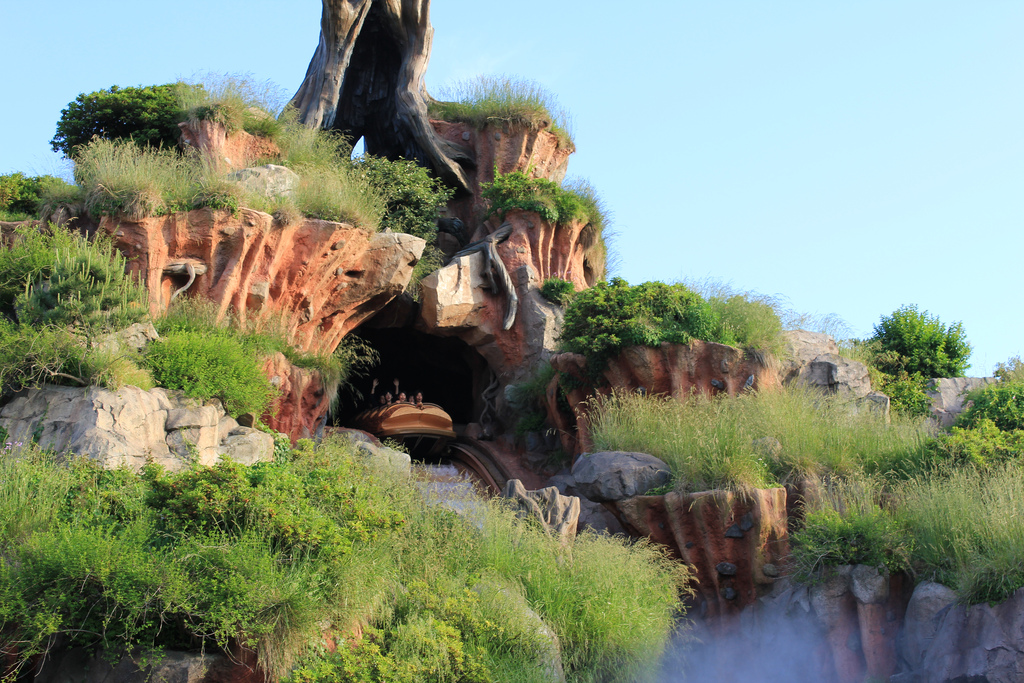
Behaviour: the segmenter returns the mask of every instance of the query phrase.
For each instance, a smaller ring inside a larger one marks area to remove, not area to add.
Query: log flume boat
[[[370,433],[381,439],[390,438],[403,441],[414,457],[422,458],[435,456],[443,453],[449,442],[456,438],[451,417],[439,405],[431,403],[395,403],[388,405],[374,407],[359,414],[351,421],[354,427]]]

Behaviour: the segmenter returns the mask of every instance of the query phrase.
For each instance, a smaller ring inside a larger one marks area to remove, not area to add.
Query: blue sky
[[[435,33],[427,90],[483,73],[521,76],[541,83],[573,114],[577,149],[568,171],[592,181],[613,213],[620,275],[630,281],[716,278],[741,289],[785,296],[797,311],[842,316],[855,336],[868,336],[880,316],[911,302],[949,322],[961,321],[974,348],[972,373],[989,374],[995,363],[1024,352],[1024,273],[1024,42],[1024,2],[702,2],[649,0],[630,12],[620,2],[590,1],[492,3],[434,0],[430,11]],[[88,4],[59,1],[41,4],[7,2],[0,13],[8,65],[0,77],[0,172],[61,173],[63,164],[47,145],[62,108],[79,93],[107,87],[164,83],[201,72],[245,73],[275,82],[290,93],[298,87],[318,39],[320,4],[317,0],[149,3],[114,0]]]

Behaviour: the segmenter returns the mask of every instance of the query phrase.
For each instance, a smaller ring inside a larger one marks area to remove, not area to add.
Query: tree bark
[[[431,169],[447,183],[462,190],[469,190],[469,179],[464,167],[472,167],[473,161],[468,150],[444,140],[435,133],[428,120],[427,105],[430,100],[423,83],[432,43],[433,29],[429,22],[429,0],[322,0],[321,37],[303,82],[291,103],[298,109],[300,120],[307,125],[341,131],[355,141],[362,137],[367,153],[395,159],[401,157],[412,159]]]

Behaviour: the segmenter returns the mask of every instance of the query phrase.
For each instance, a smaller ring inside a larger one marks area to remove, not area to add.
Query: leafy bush
[[[542,296],[552,302],[563,306],[568,303],[575,291],[575,287],[573,283],[559,278],[546,278],[542,284],[540,291]]]
[[[895,374],[879,373],[872,383],[875,389],[889,396],[891,400],[891,409],[903,415],[914,417],[930,415],[931,401],[926,392],[927,380],[918,373],[910,375],[904,371],[899,371]]]
[[[454,191],[448,188],[425,168],[409,160],[401,159],[394,161],[379,157],[365,155],[353,160],[354,171],[375,189],[385,203],[385,212],[380,224],[380,228],[419,236],[431,243],[436,242],[436,225],[440,210],[453,195]]]
[[[0,220],[26,220],[38,216],[44,196],[63,191],[72,186],[59,178],[47,175],[41,176],[25,176],[21,171],[5,175],[0,175]]]
[[[605,218],[596,196],[592,192],[588,195],[569,188],[564,188],[552,181],[542,178],[533,178],[520,170],[504,174],[496,173],[494,181],[481,187],[481,196],[491,204],[486,216],[497,215],[503,219],[509,211],[519,210],[537,213],[542,218],[556,224],[566,224],[573,221],[594,225],[600,231],[605,225]]]
[[[256,355],[230,335],[213,335],[190,332],[179,332],[149,344],[146,350],[145,363],[160,386],[184,391],[187,396],[200,400],[219,398],[223,403],[226,411],[232,415],[249,414],[260,416],[265,412],[276,392],[262,373]]]
[[[558,104],[553,95],[534,83],[502,76],[478,76],[477,78],[457,83],[441,91],[440,97],[453,100],[448,102],[432,100],[427,108],[430,117],[452,122],[466,122],[479,129],[489,124],[509,124],[523,126],[532,130],[549,130],[557,136],[562,147],[573,148],[569,116]]]
[[[828,567],[853,564],[864,564],[872,566],[885,566],[891,573],[909,569],[911,546],[906,532],[896,520],[875,505],[869,511],[851,510],[844,515],[832,509],[813,510],[806,514],[803,527],[791,536],[792,546],[791,557],[800,580],[811,580]]]
[[[871,341],[877,344],[876,366],[885,373],[894,375],[902,371],[911,376],[917,374],[925,378],[954,377],[961,376],[968,365],[971,350],[960,323],[953,323],[947,327],[937,317],[929,315],[927,311],[919,312],[915,305],[907,305],[898,309],[889,316],[883,316],[875,329]]]
[[[1002,382],[984,387],[969,394],[970,406],[959,416],[958,425],[969,428],[978,426],[982,421],[989,420],[999,429],[1008,431],[1013,430],[1024,430],[1024,382]]]
[[[954,468],[971,466],[982,469],[1007,461],[1024,461],[1024,430],[1018,429],[1003,431],[988,417],[975,420],[970,429],[954,426],[949,433],[941,433],[929,444],[929,448],[936,462]]]
[[[475,501],[472,521],[425,500],[418,485],[359,460],[342,442],[328,441],[321,447],[294,452],[289,460],[246,468],[230,463],[169,474],[151,465],[141,475],[78,463],[67,469],[40,455],[0,459],[0,547],[7,561],[0,564],[0,622],[19,627],[0,631],[0,645],[23,666],[57,642],[115,651],[158,647],[227,649],[236,644],[256,649],[263,669],[279,679],[304,655],[291,680],[300,683],[319,681],[544,680],[544,646],[535,621],[520,605],[532,608],[559,637],[567,681],[636,681],[654,670],[670,636],[685,572],[649,545],[583,534],[569,554],[559,543],[497,502]],[[339,632],[356,620],[370,620],[360,641],[344,642],[335,656],[316,655],[325,623]]]
[[[76,156],[76,148],[87,144],[96,136],[110,140],[118,139],[133,140],[136,144],[170,149],[176,146],[180,133],[178,125],[186,117],[178,102],[180,93],[189,87],[180,83],[153,86],[120,88],[116,85],[108,89],[80,95],[63,110],[51,145],[54,151],[70,157]]]
[[[1019,355],[1008,359],[1006,363],[997,363],[994,375],[1004,382],[1024,382],[1024,361]]]
[[[604,369],[609,359],[628,346],[656,346],[663,342],[686,343],[693,339],[730,343],[735,340],[720,337],[720,321],[711,308],[701,297],[682,284],[670,285],[654,281],[632,287],[622,278],[615,278],[610,283],[602,282],[575,295],[567,307],[560,342],[565,351],[580,353],[587,357],[589,370],[596,379]]]

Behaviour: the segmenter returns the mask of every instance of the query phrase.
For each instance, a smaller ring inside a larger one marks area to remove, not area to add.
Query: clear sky
[[[619,275],[631,281],[716,278],[741,289],[786,296],[797,311],[842,316],[855,336],[868,336],[879,317],[911,302],[949,322],[961,321],[974,348],[972,373],[989,374],[995,364],[1024,350],[1024,2],[864,1],[858,3],[655,0],[632,4],[597,0],[491,2],[434,0],[430,11],[435,34],[427,90],[483,73],[517,75],[550,89],[574,116],[577,149],[568,171],[591,180],[614,215]],[[0,172],[61,173],[65,167],[48,145],[61,109],[78,94],[108,87],[165,83],[202,72],[247,73],[295,92],[317,43],[321,4],[316,0],[179,1],[172,4],[128,1],[27,3],[3,0],[0,25],[7,66],[0,74]]]

